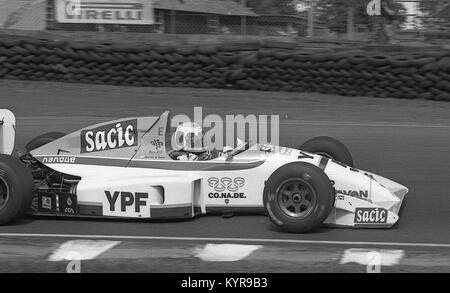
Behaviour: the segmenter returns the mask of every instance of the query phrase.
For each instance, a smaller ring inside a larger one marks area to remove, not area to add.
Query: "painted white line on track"
[[[74,260],[72,259],[81,260],[90,260],[95,258],[99,255],[105,252],[120,243],[120,241],[94,240],[72,240],[64,243],[59,246],[48,258],[49,261],[57,261]]]
[[[263,247],[262,245],[252,245],[230,244],[213,244],[209,243],[200,248],[197,248],[194,252],[194,256],[201,259],[202,261],[217,262],[232,262],[241,260],[247,257],[252,253],[257,250]]]
[[[450,244],[444,243],[422,243],[400,242],[379,242],[357,241],[334,241],[312,240],[280,239],[256,238],[223,238],[201,237],[179,237],[157,236],[138,236],[116,235],[89,235],[67,234],[37,234],[15,233],[0,233],[0,237],[12,237],[37,238],[41,237],[58,238],[75,238],[108,239],[131,240],[159,240],[182,241],[206,241],[210,242],[215,241],[238,242],[265,243],[281,243],[304,244],[344,245],[350,245],[354,246],[358,245],[373,246],[390,246],[415,247],[450,248]]]
[[[399,264],[402,259],[404,255],[404,250],[391,250],[369,249],[356,248],[352,248],[344,251],[339,264],[356,263],[363,265],[371,265],[375,264],[385,266],[391,266]]]

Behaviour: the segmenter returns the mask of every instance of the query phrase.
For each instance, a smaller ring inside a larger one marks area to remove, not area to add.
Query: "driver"
[[[204,161],[214,159],[220,156],[220,154],[217,150],[213,149],[212,151],[206,150],[203,144],[203,135],[202,128],[198,124],[191,122],[184,122],[179,125],[175,133],[176,142],[177,148],[173,151],[168,154],[173,160]]]

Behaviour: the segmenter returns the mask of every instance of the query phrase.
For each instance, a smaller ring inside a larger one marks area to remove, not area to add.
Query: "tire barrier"
[[[217,44],[173,46],[160,46],[154,43],[134,44],[121,44],[63,41],[6,36],[0,36],[0,78],[13,79],[39,80],[133,86],[215,88],[231,88],[247,90],[305,92],[313,92],[351,96],[365,96],[450,101],[450,52],[443,49],[419,53],[390,50],[382,53],[366,50],[354,49],[343,51],[324,49],[305,49],[291,43],[268,41],[261,44],[253,42],[238,42],[223,44]]]

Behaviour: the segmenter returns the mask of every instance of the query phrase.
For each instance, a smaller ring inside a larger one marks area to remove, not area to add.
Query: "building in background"
[[[280,36],[305,36],[307,31],[308,23],[307,11],[300,11],[290,14],[283,14],[279,12],[261,11],[258,15],[252,8],[246,7],[247,1],[233,0],[79,0],[80,7],[75,6],[76,0],[0,0],[0,28],[31,30],[91,31],[181,34],[226,34]],[[320,35],[320,30],[326,28],[326,24],[320,24],[317,20],[315,26],[316,33]],[[82,9],[77,16],[69,15],[71,11],[78,9]]]
[[[223,33],[226,34],[253,34],[257,32],[257,14],[250,9],[232,0],[189,0],[185,1],[173,0],[159,0],[154,3],[155,14],[156,20],[164,33],[191,34]]]
[[[105,22],[100,19],[105,13],[108,4],[113,4],[103,0],[97,0],[97,2],[105,2],[106,7],[95,7],[91,5],[89,9],[93,10],[90,24],[85,21],[80,22],[75,19],[71,22],[66,21],[62,22],[58,16],[58,5],[62,5],[68,0],[47,0],[47,28],[53,30],[102,31],[119,31],[138,32],[161,33],[184,34],[206,34],[211,33],[248,34],[257,32],[257,15],[250,9],[232,0],[156,0],[151,7],[154,9],[152,23],[143,20],[141,25],[133,21],[117,23]],[[123,0],[115,2],[115,7],[110,7],[113,11],[108,16],[119,14],[123,18],[129,11],[121,11],[116,7],[130,5],[149,5],[153,1],[141,0]],[[81,4],[84,5],[82,0]]]

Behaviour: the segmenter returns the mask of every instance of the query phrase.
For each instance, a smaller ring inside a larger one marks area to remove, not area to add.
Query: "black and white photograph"
[[[303,274],[450,273],[450,0],[0,0],[0,273],[90,274],[95,273],[145,273],[147,282],[166,285],[174,289],[230,290],[238,288],[273,289],[289,282],[315,283]]]

